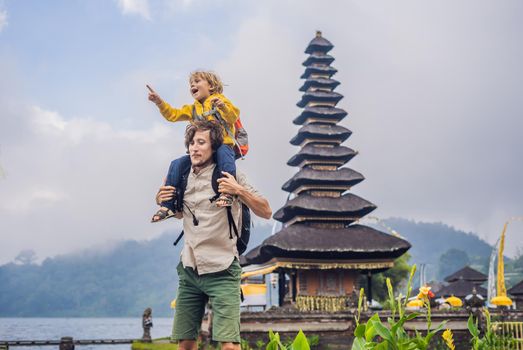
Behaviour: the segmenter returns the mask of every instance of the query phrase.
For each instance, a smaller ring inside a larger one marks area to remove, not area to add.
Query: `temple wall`
[[[346,295],[353,293],[359,274],[355,271],[344,271],[343,286]]]
[[[357,271],[351,270],[303,270],[298,271],[297,282],[297,291],[298,295],[307,295],[311,296],[322,295],[329,295],[336,296],[349,295],[353,292],[355,284],[359,275]]]

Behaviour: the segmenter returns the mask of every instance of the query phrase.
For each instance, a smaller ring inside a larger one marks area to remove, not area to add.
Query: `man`
[[[181,256],[181,261],[178,265],[179,287],[177,297],[172,339],[179,342],[179,348],[183,350],[197,350],[196,341],[204,312],[205,305],[209,299],[213,309],[213,340],[222,343],[222,350],[240,350],[240,287],[241,269],[236,244],[236,235],[231,235],[225,207],[221,209],[209,200],[216,196],[211,183],[214,166],[213,154],[223,141],[223,131],[217,123],[205,121],[190,125],[186,132],[185,143],[190,155],[192,167],[187,180],[187,185],[184,195],[183,215],[184,245]],[[232,205],[232,213],[238,228],[241,214],[240,201],[247,205],[257,216],[268,219],[272,214],[268,201],[260,195],[247,182],[244,175],[238,172],[237,179],[226,173],[218,180],[220,193],[229,193],[237,198]],[[176,189],[171,186],[162,186],[155,199],[158,204],[173,198]]]

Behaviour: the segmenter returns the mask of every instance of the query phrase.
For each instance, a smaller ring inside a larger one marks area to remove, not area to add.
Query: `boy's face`
[[[190,90],[191,94],[195,100],[197,100],[201,103],[203,103],[211,94],[211,87],[208,81],[198,76],[194,76],[190,81]]]

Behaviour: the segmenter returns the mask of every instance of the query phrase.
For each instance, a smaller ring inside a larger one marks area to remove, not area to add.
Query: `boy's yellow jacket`
[[[185,121],[193,122],[192,117],[193,105],[197,114],[200,115],[212,109],[211,100],[216,96],[224,102],[224,107],[220,109],[221,115],[234,135],[235,133],[235,128],[234,124],[239,116],[239,109],[232,104],[231,101],[221,94],[213,94],[204,101],[203,106],[198,100],[194,101],[194,104],[183,105],[180,109],[174,108],[164,101],[162,103],[159,107],[161,113],[165,119],[172,122]],[[234,146],[234,142],[224,129],[224,144]],[[207,120],[212,120],[215,118],[211,115],[207,116]]]

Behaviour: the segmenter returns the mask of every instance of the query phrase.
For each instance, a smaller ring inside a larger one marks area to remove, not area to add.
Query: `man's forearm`
[[[272,215],[272,211],[270,207],[269,202],[264,198],[260,196],[254,194],[248,191],[243,187],[238,194],[239,199],[245,204],[253,211],[255,215],[265,219],[270,219]]]

